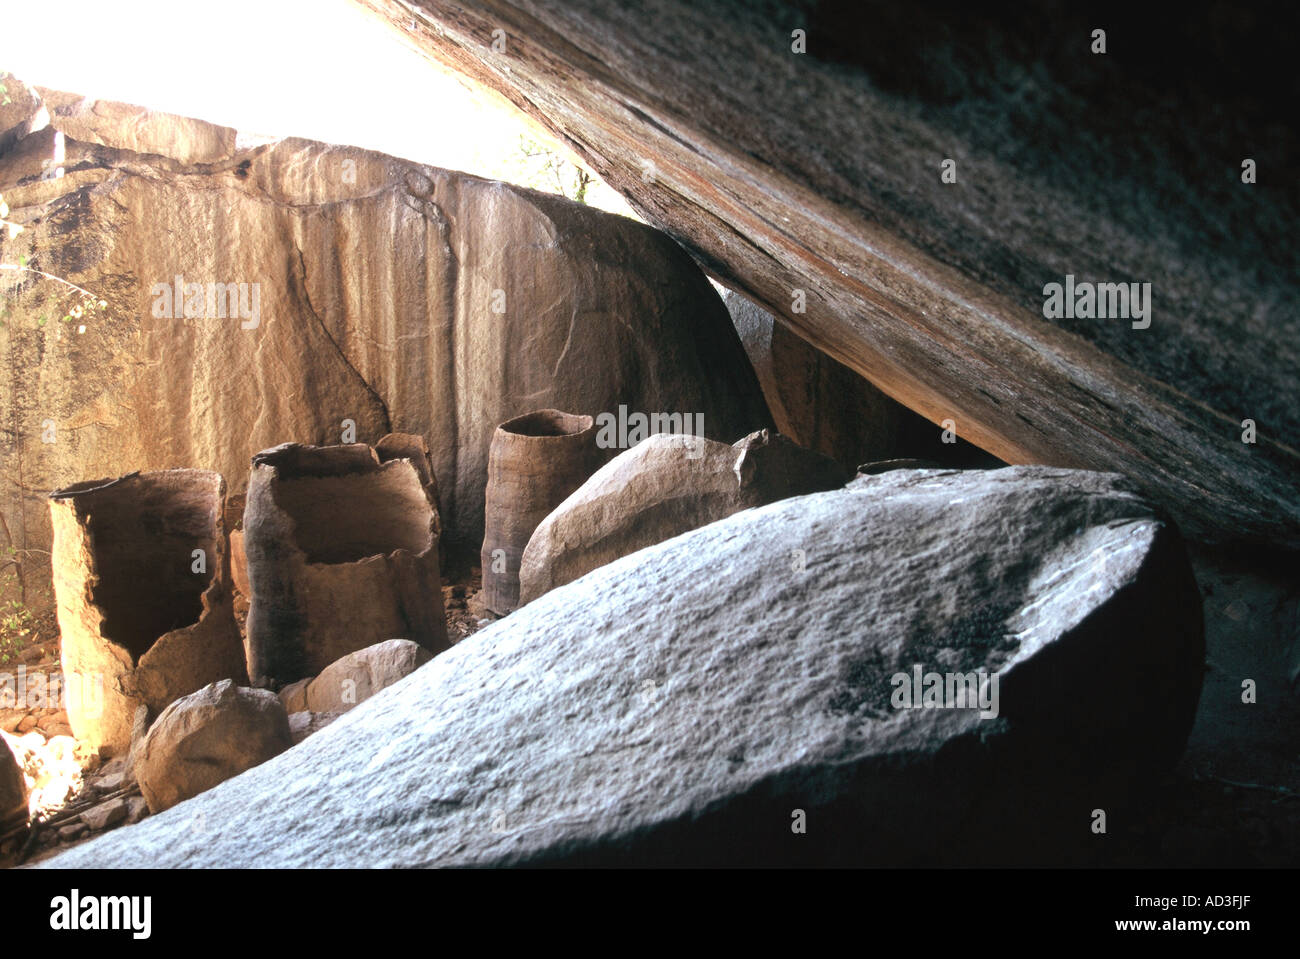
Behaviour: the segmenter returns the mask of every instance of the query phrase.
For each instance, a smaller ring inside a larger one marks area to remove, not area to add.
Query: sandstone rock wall
[[[252,453],[288,441],[320,445],[375,441],[391,430],[419,434],[428,441],[449,537],[476,546],[481,535],[487,450],[494,426],[513,415],[548,405],[590,415],[619,408],[702,414],[706,434],[730,441],[771,421],[722,302],[686,254],[667,237],[642,225],[551,196],[351,148],[291,139],[242,145],[233,130],[46,91],[52,125],[27,134],[0,156],[0,188],[22,233],[0,235],[0,260],[59,276],[94,294],[92,298],[51,280],[13,270],[0,274],[0,556],[18,559],[31,601],[48,582],[49,525],[44,493],[88,477],[181,466],[216,470],[225,476],[232,498],[245,492]],[[63,132],[64,156],[52,167],[57,132]],[[83,312],[98,297],[106,307]]]

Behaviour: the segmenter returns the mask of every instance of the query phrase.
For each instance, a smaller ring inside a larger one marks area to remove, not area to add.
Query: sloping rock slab
[[[860,863],[950,861],[971,836],[983,841],[1025,821],[1024,796],[1055,795],[1071,829],[1087,836],[1090,811],[1170,766],[1181,752],[1198,698],[1204,653],[1198,593],[1179,537],[1117,476],[1041,468],[992,471],[897,471],[735,515],[597,569],[476,634],[286,753],[175,809],[53,859],[56,867],[409,866],[434,865]],[[893,709],[890,677],[916,664],[940,670],[999,669],[999,716],[987,720],[971,709]],[[190,827],[196,816],[218,827],[197,835]],[[807,832],[794,832],[802,810]]]
[[[1100,16],[1094,5],[945,5],[920,15],[911,0],[676,0],[535,2],[530,0],[355,0],[432,58],[497,92],[572,147],[648,221],[674,236],[718,279],[770,310],[793,331],[937,425],[950,418],[961,436],[1006,462],[1118,471],[1131,477],[1195,536],[1300,548],[1295,372],[1300,362],[1300,247],[1294,241],[1300,180],[1265,173],[1290,169],[1300,141],[1294,125],[1277,122],[1294,100],[1284,43],[1300,19],[1294,8],[1264,16],[1206,1],[1181,4],[1177,19],[1131,3]],[[1048,310],[1046,285],[1070,276],[1085,283],[1150,283],[1145,320],[1125,310]],[[1088,47],[1098,26],[1109,32],[1110,53],[1096,56]],[[1258,183],[1242,183],[1243,158],[1258,162]],[[1245,418],[1259,424],[1255,443],[1242,443]],[[946,183],[940,167],[949,160],[956,180]]]

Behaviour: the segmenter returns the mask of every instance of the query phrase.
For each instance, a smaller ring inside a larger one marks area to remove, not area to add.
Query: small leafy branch
[[[19,600],[11,600],[0,606],[0,664],[7,664],[16,654],[20,653],[33,631],[34,623],[31,611]]]
[[[555,192],[577,202],[585,203],[587,191],[594,178],[593,174],[582,167],[538,142],[520,134],[519,139],[519,150],[520,162],[527,169],[520,181],[526,186],[536,189],[547,190],[549,181],[554,183]]]

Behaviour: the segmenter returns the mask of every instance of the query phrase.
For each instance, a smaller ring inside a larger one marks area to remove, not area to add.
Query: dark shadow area
[[[202,612],[202,595],[212,580],[217,562],[217,525],[220,506],[220,478],[215,475],[158,473],[133,476],[86,495],[86,519],[92,540],[98,582],[93,588],[93,600],[105,615],[102,631],[107,638],[127,649],[136,663],[164,633],[196,623]],[[193,572],[196,548],[205,551],[204,572]]]

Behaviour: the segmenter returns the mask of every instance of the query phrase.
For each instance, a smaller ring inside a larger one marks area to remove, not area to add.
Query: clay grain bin
[[[492,611],[505,616],[519,605],[521,557],[533,532],[546,516],[586,481],[599,466],[604,456],[596,443],[597,432],[592,417],[547,409],[520,415],[500,425],[494,433],[489,452],[487,485],[485,495],[485,536],[481,551],[483,602]]]
[[[410,458],[382,459],[368,444],[322,447],[285,444],[254,455],[244,519],[244,540],[251,597],[247,624],[250,672],[258,685],[276,686],[314,675],[344,655],[392,638],[408,638],[436,654],[448,646],[438,562],[438,518],[431,499],[431,488]]]
[[[222,678],[247,683],[245,657],[232,609],[224,515],[225,482],[217,472],[175,469],[79,483],[50,493],[53,534],[52,562],[69,721],[77,738],[109,755],[129,749],[133,719],[138,705],[148,705],[151,719],[174,700]]]

